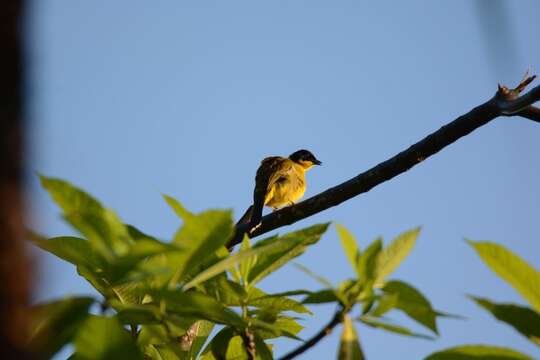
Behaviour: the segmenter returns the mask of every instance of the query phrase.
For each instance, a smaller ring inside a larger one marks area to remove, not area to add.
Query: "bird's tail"
[[[237,222],[235,228],[236,230],[233,236],[229,241],[226,246],[232,252],[232,247],[236,244],[240,243],[246,231],[239,231],[240,228],[248,225],[251,221],[254,206],[251,204],[245,212]],[[248,229],[248,233],[249,231],[251,229]]]
[[[246,225],[251,222],[251,218],[252,220],[254,206],[252,205],[248,207],[248,208],[236,224],[237,228],[239,226]]]

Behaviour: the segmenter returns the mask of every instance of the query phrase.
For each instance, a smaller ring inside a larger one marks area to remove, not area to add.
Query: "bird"
[[[255,182],[255,187],[253,195],[253,204],[243,217],[250,213],[249,232],[250,234],[260,226],[264,206],[271,207],[274,211],[280,208],[288,205],[292,205],[304,195],[306,188],[305,172],[315,165],[322,165],[322,162],[317,159],[309,150],[301,149],[293,153],[287,157],[275,156],[266,157],[261,163],[256,173]]]

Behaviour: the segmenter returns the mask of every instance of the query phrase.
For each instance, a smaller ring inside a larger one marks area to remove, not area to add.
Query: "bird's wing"
[[[274,184],[289,173],[292,168],[292,163],[288,158],[277,157],[270,157],[263,159],[257,171],[255,182],[256,182],[254,191],[253,212],[249,227],[254,228],[259,224],[262,216],[262,212],[268,192],[273,188]]]

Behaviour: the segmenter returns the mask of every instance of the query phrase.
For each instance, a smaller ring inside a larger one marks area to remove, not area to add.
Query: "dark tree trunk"
[[[29,263],[23,242],[24,232],[24,216],[22,186],[23,182],[23,168],[24,122],[22,117],[23,111],[23,68],[21,38],[21,21],[23,6],[23,0],[2,0],[0,7],[0,41],[2,49],[0,59],[0,185],[0,322],[0,349],[3,359],[24,359],[29,357],[24,348],[24,343],[27,337],[27,306],[30,292],[29,271]]]

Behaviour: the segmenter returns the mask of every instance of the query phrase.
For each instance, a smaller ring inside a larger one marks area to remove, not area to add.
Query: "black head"
[[[289,159],[297,163],[301,164],[305,166],[320,165],[323,163],[317,159],[310,151],[302,149],[297,151],[293,153],[289,156]]]

